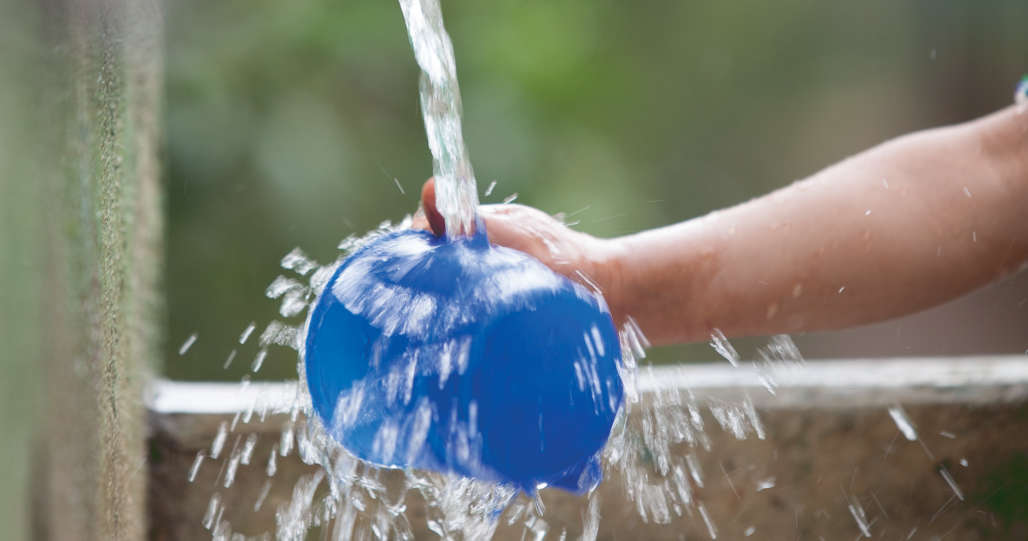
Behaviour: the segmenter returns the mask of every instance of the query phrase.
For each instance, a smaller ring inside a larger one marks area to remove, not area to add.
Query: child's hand
[[[615,321],[619,321],[614,301],[616,297],[612,248],[609,242],[569,228],[556,219],[534,208],[513,204],[481,205],[477,211],[485,223],[489,239],[492,243],[521,251],[534,257],[555,271],[592,289],[599,288],[614,314]],[[421,206],[414,217],[412,227],[431,231],[439,237],[445,230],[444,220],[436,208],[434,179],[430,179],[423,185]]]

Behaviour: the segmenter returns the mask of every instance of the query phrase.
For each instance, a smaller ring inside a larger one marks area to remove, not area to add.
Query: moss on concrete
[[[46,226],[42,245],[45,291],[40,301],[44,334],[40,350],[44,387],[40,402],[42,423],[35,461],[35,537],[57,539],[141,539],[146,535],[144,417],[141,401],[143,382],[154,362],[158,332],[156,297],[161,229],[156,157],[160,81],[158,3],[123,0],[67,1],[48,13],[44,31],[50,71],[41,91],[50,125],[42,136],[51,150],[41,170],[42,204],[32,210],[42,216]]]
[[[986,474],[982,488],[974,495],[974,500],[996,517],[1001,524],[1004,537],[1010,535],[1013,540],[1015,531],[1023,535],[1028,532],[1028,452],[1017,453],[991,468]]]

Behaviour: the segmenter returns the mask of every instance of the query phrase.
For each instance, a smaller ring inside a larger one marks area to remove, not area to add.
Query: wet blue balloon
[[[515,486],[530,493],[543,484],[579,493],[593,488],[601,479],[600,454],[624,399],[619,370],[620,346],[608,309],[600,296],[555,273],[527,254],[489,244],[482,226],[474,237],[446,240],[418,230],[383,235],[345,260],[331,277],[309,317],[304,354],[306,377],[314,408],[329,434],[353,454],[377,465],[442,471]]]

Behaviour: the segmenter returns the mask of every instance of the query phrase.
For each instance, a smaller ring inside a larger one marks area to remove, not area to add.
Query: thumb
[[[434,178],[429,178],[423,185],[421,193],[421,206],[423,210],[429,226],[433,234],[437,236],[442,236],[445,232],[445,220],[436,207],[435,186]]]

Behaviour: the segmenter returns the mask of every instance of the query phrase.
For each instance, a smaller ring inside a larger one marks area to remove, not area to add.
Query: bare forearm
[[[924,309],[960,295],[1020,266],[1028,256],[1028,115],[1007,110],[968,124],[907,136],[870,150],[769,195],[699,219],[610,241],[616,293],[611,300],[617,314],[634,317],[651,340],[658,343],[704,340],[715,327],[730,335],[757,335],[838,328],[881,320]]]

